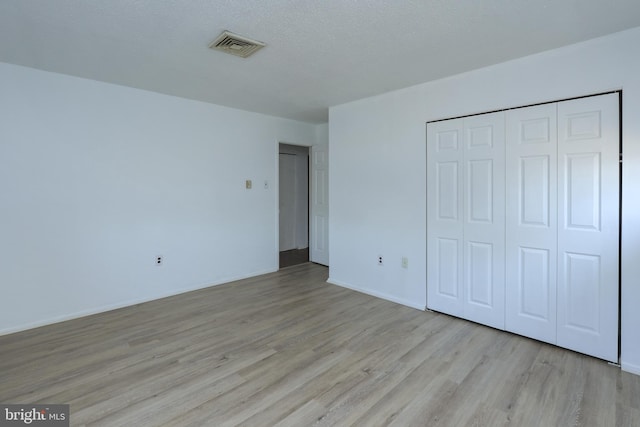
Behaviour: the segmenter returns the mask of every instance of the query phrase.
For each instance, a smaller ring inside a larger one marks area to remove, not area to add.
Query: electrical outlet
[[[406,257],[402,257],[402,261],[401,264],[402,268],[407,269],[408,267],[408,258]]]
[[[156,255],[156,264],[157,266],[161,266],[163,262],[163,258],[162,255],[158,255],[157,257]]]
[[[378,257],[378,265],[381,266],[383,265],[383,257],[384,256],[380,255]]]

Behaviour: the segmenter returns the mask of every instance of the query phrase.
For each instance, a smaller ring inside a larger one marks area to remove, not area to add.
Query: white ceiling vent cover
[[[209,45],[209,48],[222,51],[234,55],[245,58],[251,55],[266,45],[261,42],[226,31],[224,31],[220,36]]]

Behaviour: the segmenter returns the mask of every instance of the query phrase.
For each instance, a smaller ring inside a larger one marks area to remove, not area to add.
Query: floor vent
[[[235,34],[225,30],[220,36],[209,45],[209,48],[217,50],[241,57],[246,58],[265,46],[264,43]]]

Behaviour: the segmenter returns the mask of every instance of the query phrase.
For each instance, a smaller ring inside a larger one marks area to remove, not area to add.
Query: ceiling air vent
[[[266,45],[264,43],[235,34],[225,30],[220,36],[209,45],[209,48],[222,51],[227,53],[245,58],[251,55]]]

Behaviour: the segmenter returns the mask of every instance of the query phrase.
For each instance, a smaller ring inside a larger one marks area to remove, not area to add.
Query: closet
[[[427,123],[427,308],[500,329],[506,330],[614,362],[618,360],[620,153],[619,96],[618,92]]]

